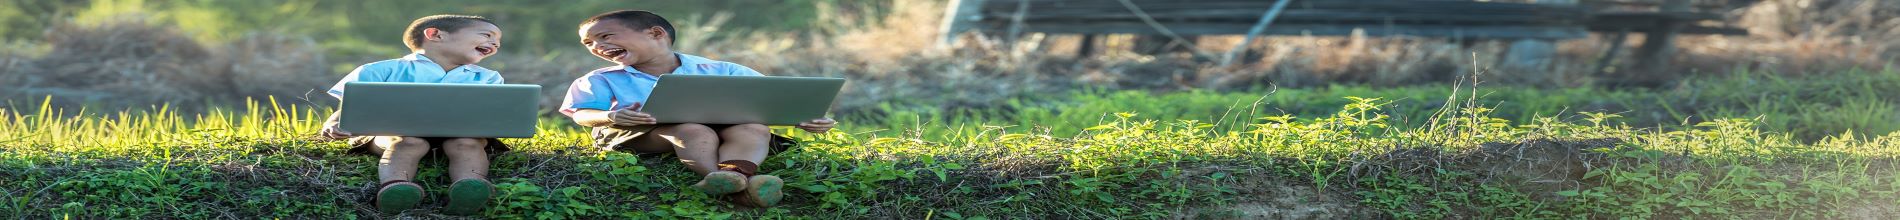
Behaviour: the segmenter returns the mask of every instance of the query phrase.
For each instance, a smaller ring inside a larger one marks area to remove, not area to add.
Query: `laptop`
[[[339,121],[341,129],[358,136],[463,137],[478,138],[529,138],[535,135],[540,85],[518,84],[462,84],[428,83],[351,82],[344,85],[347,93],[341,104],[342,112]]]
[[[793,125],[825,116],[846,80],[841,78],[767,76],[688,75],[668,74],[661,77],[646,102],[639,111],[650,114],[660,123],[742,124]]]

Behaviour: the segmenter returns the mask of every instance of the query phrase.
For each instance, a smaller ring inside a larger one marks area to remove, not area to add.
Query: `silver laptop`
[[[650,114],[660,123],[743,124],[794,125],[813,119],[824,117],[845,82],[843,78],[758,76],[693,75],[668,74],[661,77],[646,102],[639,111]]]
[[[535,135],[540,86],[521,84],[463,84],[427,83],[350,82],[345,85],[346,94],[341,105],[342,112],[339,127],[358,136],[468,137],[475,138],[527,138]]]

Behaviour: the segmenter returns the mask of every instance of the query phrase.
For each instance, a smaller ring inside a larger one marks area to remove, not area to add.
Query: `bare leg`
[[[718,149],[718,161],[743,160],[760,165],[767,155],[769,149],[767,145],[770,139],[770,131],[768,127],[760,124],[744,124],[727,127],[719,132],[720,139],[722,140]]]
[[[745,161],[750,163],[736,162],[728,163],[743,173],[751,173],[756,174],[748,177],[743,189],[739,191],[736,197],[728,197],[740,204],[753,207],[769,207],[774,205],[783,198],[783,180],[775,176],[763,174],[757,167],[762,162],[769,150],[768,143],[771,137],[770,130],[766,126],[758,124],[744,124],[728,127],[721,130],[719,134],[722,140],[722,145],[719,149],[720,159],[724,161]]]
[[[716,165],[719,161],[716,149],[719,145],[719,139],[717,135],[711,128],[704,125],[691,123],[664,126],[654,129],[652,135],[633,140],[634,150],[651,152],[659,146],[672,147],[671,151],[675,153],[686,166],[690,170],[700,175],[704,175],[716,169]]]
[[[444,152],[449,159],[448,174],[453,182],[466,179],[484,179],[488,175],[489,167],[489,163],[486,151],[487,141],[489,140],[470,138],[455,138],[444,142]]]
[[[413,179],[416,173],[419,160],[428,153],[430,146],[425,139],[412,137],[378,137],[371,143],[385,150],[379,162],[378,173],[381,182],[387,182],[399,180],[408,181]]]

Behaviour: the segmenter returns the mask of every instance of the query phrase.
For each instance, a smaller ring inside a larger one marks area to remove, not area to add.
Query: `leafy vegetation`
[[[787,204],[769,209],[744,209],[683,189],[695,179],[671,158],[587,149],[585,131],[557,118],[545,119],[537,138],[505,140],[518,150],[498,157],[492,166],[500,195],[484,215],[499,218],[745,218],[771,216],[802,218],[861,218],[884,217],[971,219],[1004,218],[1260,218],[1596,218],[1627,217],[1762,218],[1876,218],[1892,215],[1900,200],[1900,176],[1893,173],[1900,150],[1900,133],[1870,135],[1846,132],[1807,142],[1761,123],[1776,117],[1808,118],[1801,113],[1772,112],[1760,117],[1703,120],[1687,126],[1633,127],[1619,113],[1509,110],[1518,106],[1482,103],[1537,103],[1554,95],[1481,96],[1508,93],[1569,94],[1600,99],[1656,96],[1642,92],[1552,91],[1512,88],[1498,90],[1423,86],[1380,90],[1351,87],[1235,93],[1196,91],[1160,94],[1144,92],[1086,92],[1038,106],[1018,105],[1010,112],[920,112],[893,110],[880,120],[851,121],[835,133],[816,135],[782,129],[804,145],[772,157],[762,167],[785,178],[791,191]],[[236,110],[186,116],[160,106],[145,110],[100,113],[37,109],[3,109],[0,126],[0,212],[8,218],[116,218],[149,217],[204,218],[275,217],[369,218],[378,215],[365,203],[373,185],[373,157],[343,154],[343,144],[309,139],[325,110],[276,105],[265,99]],[[1434,110],[1405,110],[1407,99],[1371,95],[1421,93],[1460,94]],[[1311,107],[1292,108],[1300,96],[1348,96],[1314,101],[1335,104],[1331,113],[1309,113]],[[419,178],[426,186],[444,184],[442,170],[427,163]],[[438,203],[425,202],[424,208],[400,215],[430,217]],[[1500,118],[1500,111],[1538,115],[1522,120]],[[1749,80],[1711,79],[1711,84]],[[1747,111],[1715,108],[1698,112]],[[1783,81],[1791,86],[1819,82]],[[1861,74],[1891,78],[1893,73]]]
[[[327,84],[353,66],[402,54],[398,31],[412,18],[441,12],[495,17],[507,31],[509,51],[482,65],[504,70],[511,81],[560,88],[576,74],[603,64],[572,46],[570,25],[607,7],[662,11],[682,28],[682,50],[737,62],[777,75],[850,77],[838,117],[847,124],[832,134],[814,135],[780,128],[805,144],[762,163],[767,172],[785,177],[791,190],[786,205],[768,209],[744,209],[682,188],[696,180],[672,158],[588,149],[585,130],[558,118],[545,118],[537,138],[505,140],[517,149],[492,160],[499,195],[483,216],[510,219],[682,218],[917,218],[938,219],[1069,218],[1586,219],[1629,218],[1835,218],[1900,219],[1900,175],[1894,172],[1900,149],[1900,97],[1900,71],[1868,69],[1893,60],[1892,5],[1869,0],[1763,1],[1742,13],[1768,21],[1740,24],[1764,36],[1684,39],[1681,73],[1712,70],[1652,88],[1610,88],[1625,72],[1596,76],[1597,40],[1565,42],[1555,71],[1547,74],[1487,73],[1476,77],[1512,84],[1449,84],[1464,72],[1493,69],[1487,58],[1504,50],[1501,44],[1355,37],[1272,37],[1252,49],[1262,57],[1236,68],[1211,68],[1179,54],[1138,54],[1126,43],[1131,36],[1106,36],[1098,57],[1065,54],[1081,37],[1036,35],[1008,44],[970,36],[958,47],[929,50],[943,1],[649,1],[340,1],[124,0],[60,1],[0,0],[0,99],[12,100],[0,106],[0,218],[298,218],[353,219],[388,217],[369,208],[375,158],[343,154],[344,144],[311,139],[327,102],[290,97]],[[439,161],[425,162],[418,182],[438,190],[448,183]],[[437,200],[397,217],[439,218]],[[179,104],[137,109],[55,108],[61,106],[144,105],[161,101]],[[1238,37],[1206,37],[1202,49],[1224,49]],[[231,97],[279,95],[238,106],[217,106]]]

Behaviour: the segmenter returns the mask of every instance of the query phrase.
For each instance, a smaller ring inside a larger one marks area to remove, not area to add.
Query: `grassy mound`
[[[584,130],[559,119],[546,119],[537,138],[505,140],[517,149],[494,160],[492,174],[500,194],[484,215],[499,218],[690,217],[699,218],[747,218],[773,216],[804,218],[1569,218],[1649,217],[1746,218],[1900,218],[1900,176],[1893,173],[1900,150],[1900,133],[1868,135],[1847,132],[1807,141],[1762,125],[1756,119],[1710,119],[1684,126],[1632,127],[1619,113],[1553,113],[1524,120],[1499,118],[1478,99],[1456,97],[1421,116],[1400,116],[1393,106],[1407,99],[1346,98],[1325,114],[1256,112],[1286,106],[1278,103],[1231,105],[1260,99],[1264,93],[1178,93],[1112,92],[1077,96],[1055,104],[1016,107],[1010,115],[890,110],[878,120],[852,121],[835,133],[815,135],[780,128],[805,144],[767,160],[762,169],[785,178],[790,192],[784,205],[769,209],[744,209],[682,189],[694,180],[674,159],[588,149]],[[344,144],[309,139],[326,110],[276,106],[270,100],[233,110],[185,117],[164,107],[104,114],[8,109],[0,115],[0,218],[377,218],[367,200],[374,186],[374,158],[343,154]],[[439,165],[426,162],[417,181],[437,191],[448,184]],[[435,218],[442,202],[432,200],[401,216]],[[1342,94],[1288,89],[1268,96],[1305,93]]]

